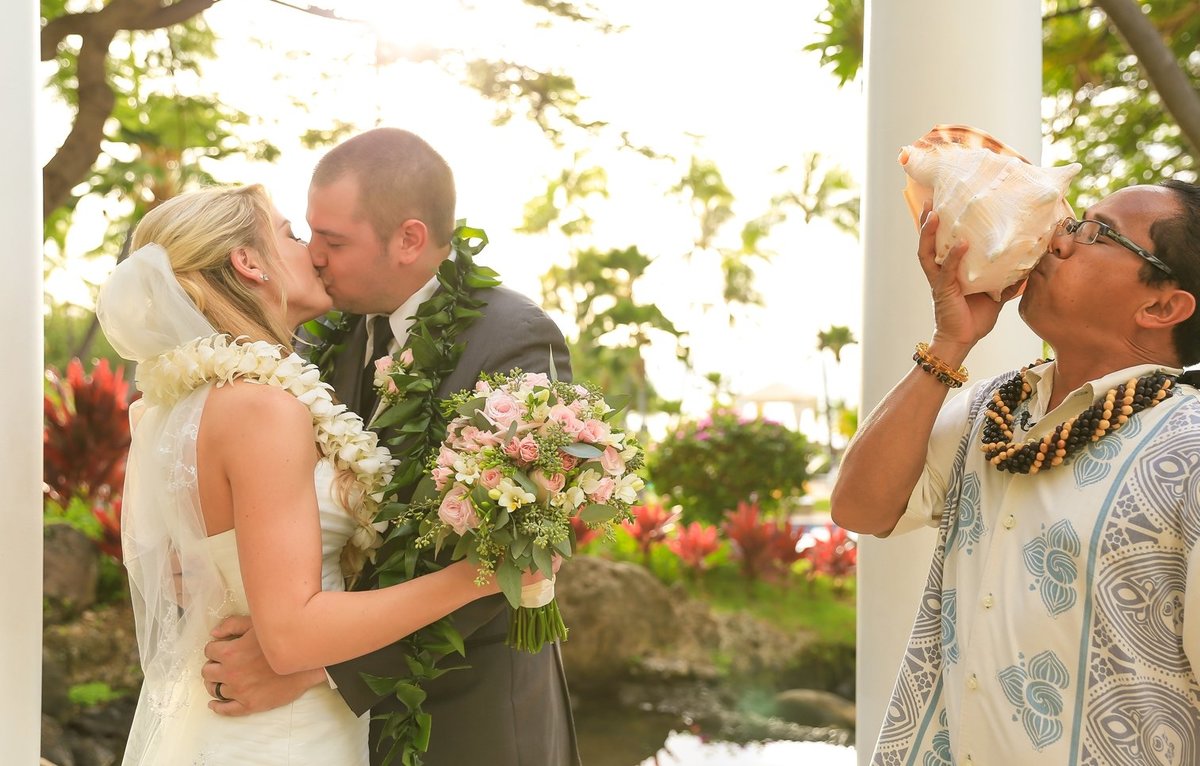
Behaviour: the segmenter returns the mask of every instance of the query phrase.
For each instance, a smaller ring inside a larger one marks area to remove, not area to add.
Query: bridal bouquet
[[[643,453],[635,438],[612,424],[619,411],[592,388],[555,381],[548,375],[514,370],[507,374],[483,375],[473,390],[459,392],[443,404],[449,422],[446,438],[427,466],[429,472],[417,489],[406,515],[420,524],[418,545],[451,550],[453,560],[465,558],[478,566],[479,583],[494,575],[513,611],[507,644],[535,654],[543,645],[568,636],[553,595],[553,556],[570,557],[575,547],[573,517],[596,529],[612,529],[630,517],[630,510],[644,484],[636,472],[643,463]],[[548,579],[522,589],[522,572],[537,570]]]

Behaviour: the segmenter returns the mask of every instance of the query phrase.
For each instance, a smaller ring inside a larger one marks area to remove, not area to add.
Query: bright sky
[[[817,152],[864,181],[864,100],[857,85],[839,91],[832,76],[802,47],[815,39],[823,0],[744,0],[738,3],[701,4],[676,0],[597,0],[609,19],[628,30],[604,36],[582,25],[556,24],[553,31],[533,29],[541,15],[515,1],[480,3],[473,10],[446,3],[384,3],[326,0],[340,15],[374,20],[386,42],[408,50],[458,47],[487,56],[564,69],[588,98],[583,116],[608,121],[636,142],[679,157],[679,164],[652,163],[632,153],[598,149],[581,161],[606,167],[611,198],[587,208],[596,220],[593,245],[604,248],[634,245],[656,258],[640,299],[653,302],[690,334],[695,371],[687,375],[673,360],[673,346],[656,349],[649,374],[665,396],[684,399],[688,411],[702,411],[711,390],[703,375],[720,371],[742,395],[781,382],[820,398],[823,366],[815,347],[818,329],[846,324],[861,336],[861,257],[858,243],[821,220],[806,226],[799,217],[776,229],[765,246],[777,254],[772,263],[758,267],[756,287],[765,297],[766,308],[748,311],[731,327],[722,312],[700,309],[720,299],[714,263],[705,258],[684,261],[698,227],[684,201],[669,194],[694,153],[717,164],[735,198],[736,218],[718,243],[735,247],[742,223],[764,213],[771,196],[799,186],[799,174],[778,175],[780,165],[798,169],[806,153]],[[495,107],[431,62],[372,67],[375,36],[370,28],[321,19],[262,0],[217,3],[206,17],[220,39],[218,60],[205,65],[203,88],[219,93],[227,103],[265,120],[256,129],[284,151],[276,165],[230,162],[209,166],[222,181],[260,181],[271,189],[281,210],[296,221],[303,220],[307,179],[320,152],[305,151],[294,138],[307,128],[326,128],[337,118],[365,129],[380,124],[411,129],[431,142],[454,167],[459,191],[459,216],[487,229],[491,243],[480,259],[500,272],[508,284],[540,301],[540,277],[552,264],[567,262],[564,239],[516,234],[526,201],[545,190],[545,180],[568,166],[575,143],[556,151],[532,123],[519,114],[504,128],[491,125]],[[841,368],[826,365],[833,398],[858,401],[859,352],[853,345],[844,351]],[[103,210],[84,210],[69,249],[83,253],[96,245]],[[64,114],[47,109],[42,154],[49,157],[66,129]],[[85,273],[101,280],[112,263],[96,262]],[[78,276],[53,283],[58,294],[69,294]],[[293,96],[310,104],[308,115],[292,106]]]

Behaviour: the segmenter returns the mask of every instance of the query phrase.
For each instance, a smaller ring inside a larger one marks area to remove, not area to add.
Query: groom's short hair
[[[350,174],[357,180],[359,188],[359,213],[370,222],[382,242],[386,243],[403,221],[416,218],[426,225],[435,244],[442,246],[449,244],[454,229],[456,195],[452,171],[442,156],[420,137],[408,131],[394,128],[377,128],[354,137],[333,148],[317,163],[312,179],[313,186],[324,187]]]

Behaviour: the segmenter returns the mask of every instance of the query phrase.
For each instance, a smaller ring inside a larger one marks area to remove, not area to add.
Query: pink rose
[[[572,437],[576,437],[583,428],[583,424],[572,410],[568,406],[560,404],[556,404],[550,408],[547,419],[547,423],[556,423],[560,424],[566,433]]]
[[[529,385],[537,387],[550,387],[550,382],[549,377],[544,373],[525,373],[524,378],[524,382]]]
[[[459,455],[444,446],[441,446],[437,461],[437,466],[452,467],[459,458]]]
[[[504,477],[503,471],[497,467],[490,467],[482,471],[479,478],[480,485],[488,489],[492,489],[498,486],[500,482]]]
[[[477,393],[486,395],[491,393],[492,389],[490,385],[484,381],[481,380],[476,382],[474,389]]]
[[[482,430],[472,425],[466,425],[460,431],[458,436],[472,446],[484,447],[485,446],[494,446],[500,443],[500,438],[491,432]]]
[[[605,448],[599,459],[601,466],[606,473],[615,476],[620,475],[625,470],[625,462],[618,451],[614,448],[610,446]]]
[[[532,463],[538,459],[540,452],[537,444],[531,436],[527,435],[520,440],[517,458],[525,463]]]
[[[589,496],[592,501],[601,504],[606,503],[611,497],[616,485],[615,481],[610,477],[607,476],[600,479]]]
[[[443,466],[439,466],[432,471],[432,477],[435,483],[436,488],[439,492],[444,490],[454,472],[451,468]]]
[[[503,450],[505,454],[514,459],[519,459],[521,446],[521,440],[516,437],[513,437],[504,445]]]
[[[520,419],[522,407],[518,401],[510,394],[504,391],[496,391],[489,395],[482,411],[485,418],[490,422],[502,428],[506,428],[512,423]]]
[[[393,359],[389,356],[385,356],[375,360],[374,364],[376,369],[376,381],[379,381],[379,375],[387,376],[393,365]],[[384,384],[386,392],[390,394],[394,394],[398,393],[398,388],[395,382],[388,376]]]
[[[607,438],[611,432],[610,426],[602,421],[594,419],[588,419],[582,426],[577,436],[580,441],[588,443],[593,443],[601,441]]]
[[[578,416],[581,415],[584,410],[587,406],[586,400],[582,399],[576,399],[567,406]]]
[[[400,352],[399,359],[400,363],[406,368],[411,367],[414,361],[413,352],[411,348],[405,348]]]
[[[545,502],[550,495],[556,493],[561,492],[565,486],[566,480],[565,475],[561,473],[547,474],[540,469],[536,469],[530,474],[530,478],[538,489],[539,500]]]
[[[586,387],[575,383],[574,388],[575,392],[581,397],[586,398],[591,394]]]
[[[468,530],[477,527],[479,522],[469,497],[467,488],[457,484],[449,490],[443,499],[438,511],[439,518],[445,523],[453,528],[457,534],[462,535]]]
[[[581,459],[560,450],[559,454],[564,470],[569,471],[576,467],[581,461]]]

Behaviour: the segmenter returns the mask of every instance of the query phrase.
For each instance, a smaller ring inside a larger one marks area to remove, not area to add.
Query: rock
[[[59,622],[95,604],[99,571],[98,553],[94,543],[83,534],[69,525],[60,523],[44,526],[43,594],[49,607],[47,617],[48,622]]]
[[[50,764],[50,766],[76,766],[76,762],[70,748],[64,731],[60,724],[53,718],[43,713],[41,720],[41,760],[43,764]]]
[[[53,652],[49,651],[43,646],[42,656],[41,695],[42,713],[60,721],[64,721],[68,719],[73,711],[68,695],[68,685],[64,663],[61,657]]]
[[[691,598],[682,586],[666,587],[641,565],[582,555],[563,567],[556,589],[559,605],[571,633],[562,648],[568,678],[574,688],[610,688],[627,679],[659,681],[712,680],[722,676],[770,675],[794,664],[798,654],[811,638],[789,633],[744,614],[715,615],[705,602]]]
[[[132,612],[128,604],[116,604],[85,612],[74,622],[46,627],[43,636],[43,662],[56,667],[55,676],[61,686],[50,694],[64,693],[73,686],[86,683],[103,682],[113,689],[135,691],[140,685],[141,677]]]
[[[833,693],[810,689],[792,689],[780,692],[775,697],[776,713],[780,718],[808,726],[828,726],[852,730],[855,726],[855,704]]]
[[[672,643],[677,633],[676,612],[671,593],[644,568],[635,564],[610,561],[596,557],[582,556],[571,560],[560,573],[556,587],[556,594],[564,620],[570,631],[568,640],[563,645],[564,664],[572,684],[582,687],[608,685],[616,678],[628,674],[631,664],[643,656],[658,651],[664,643]]]

